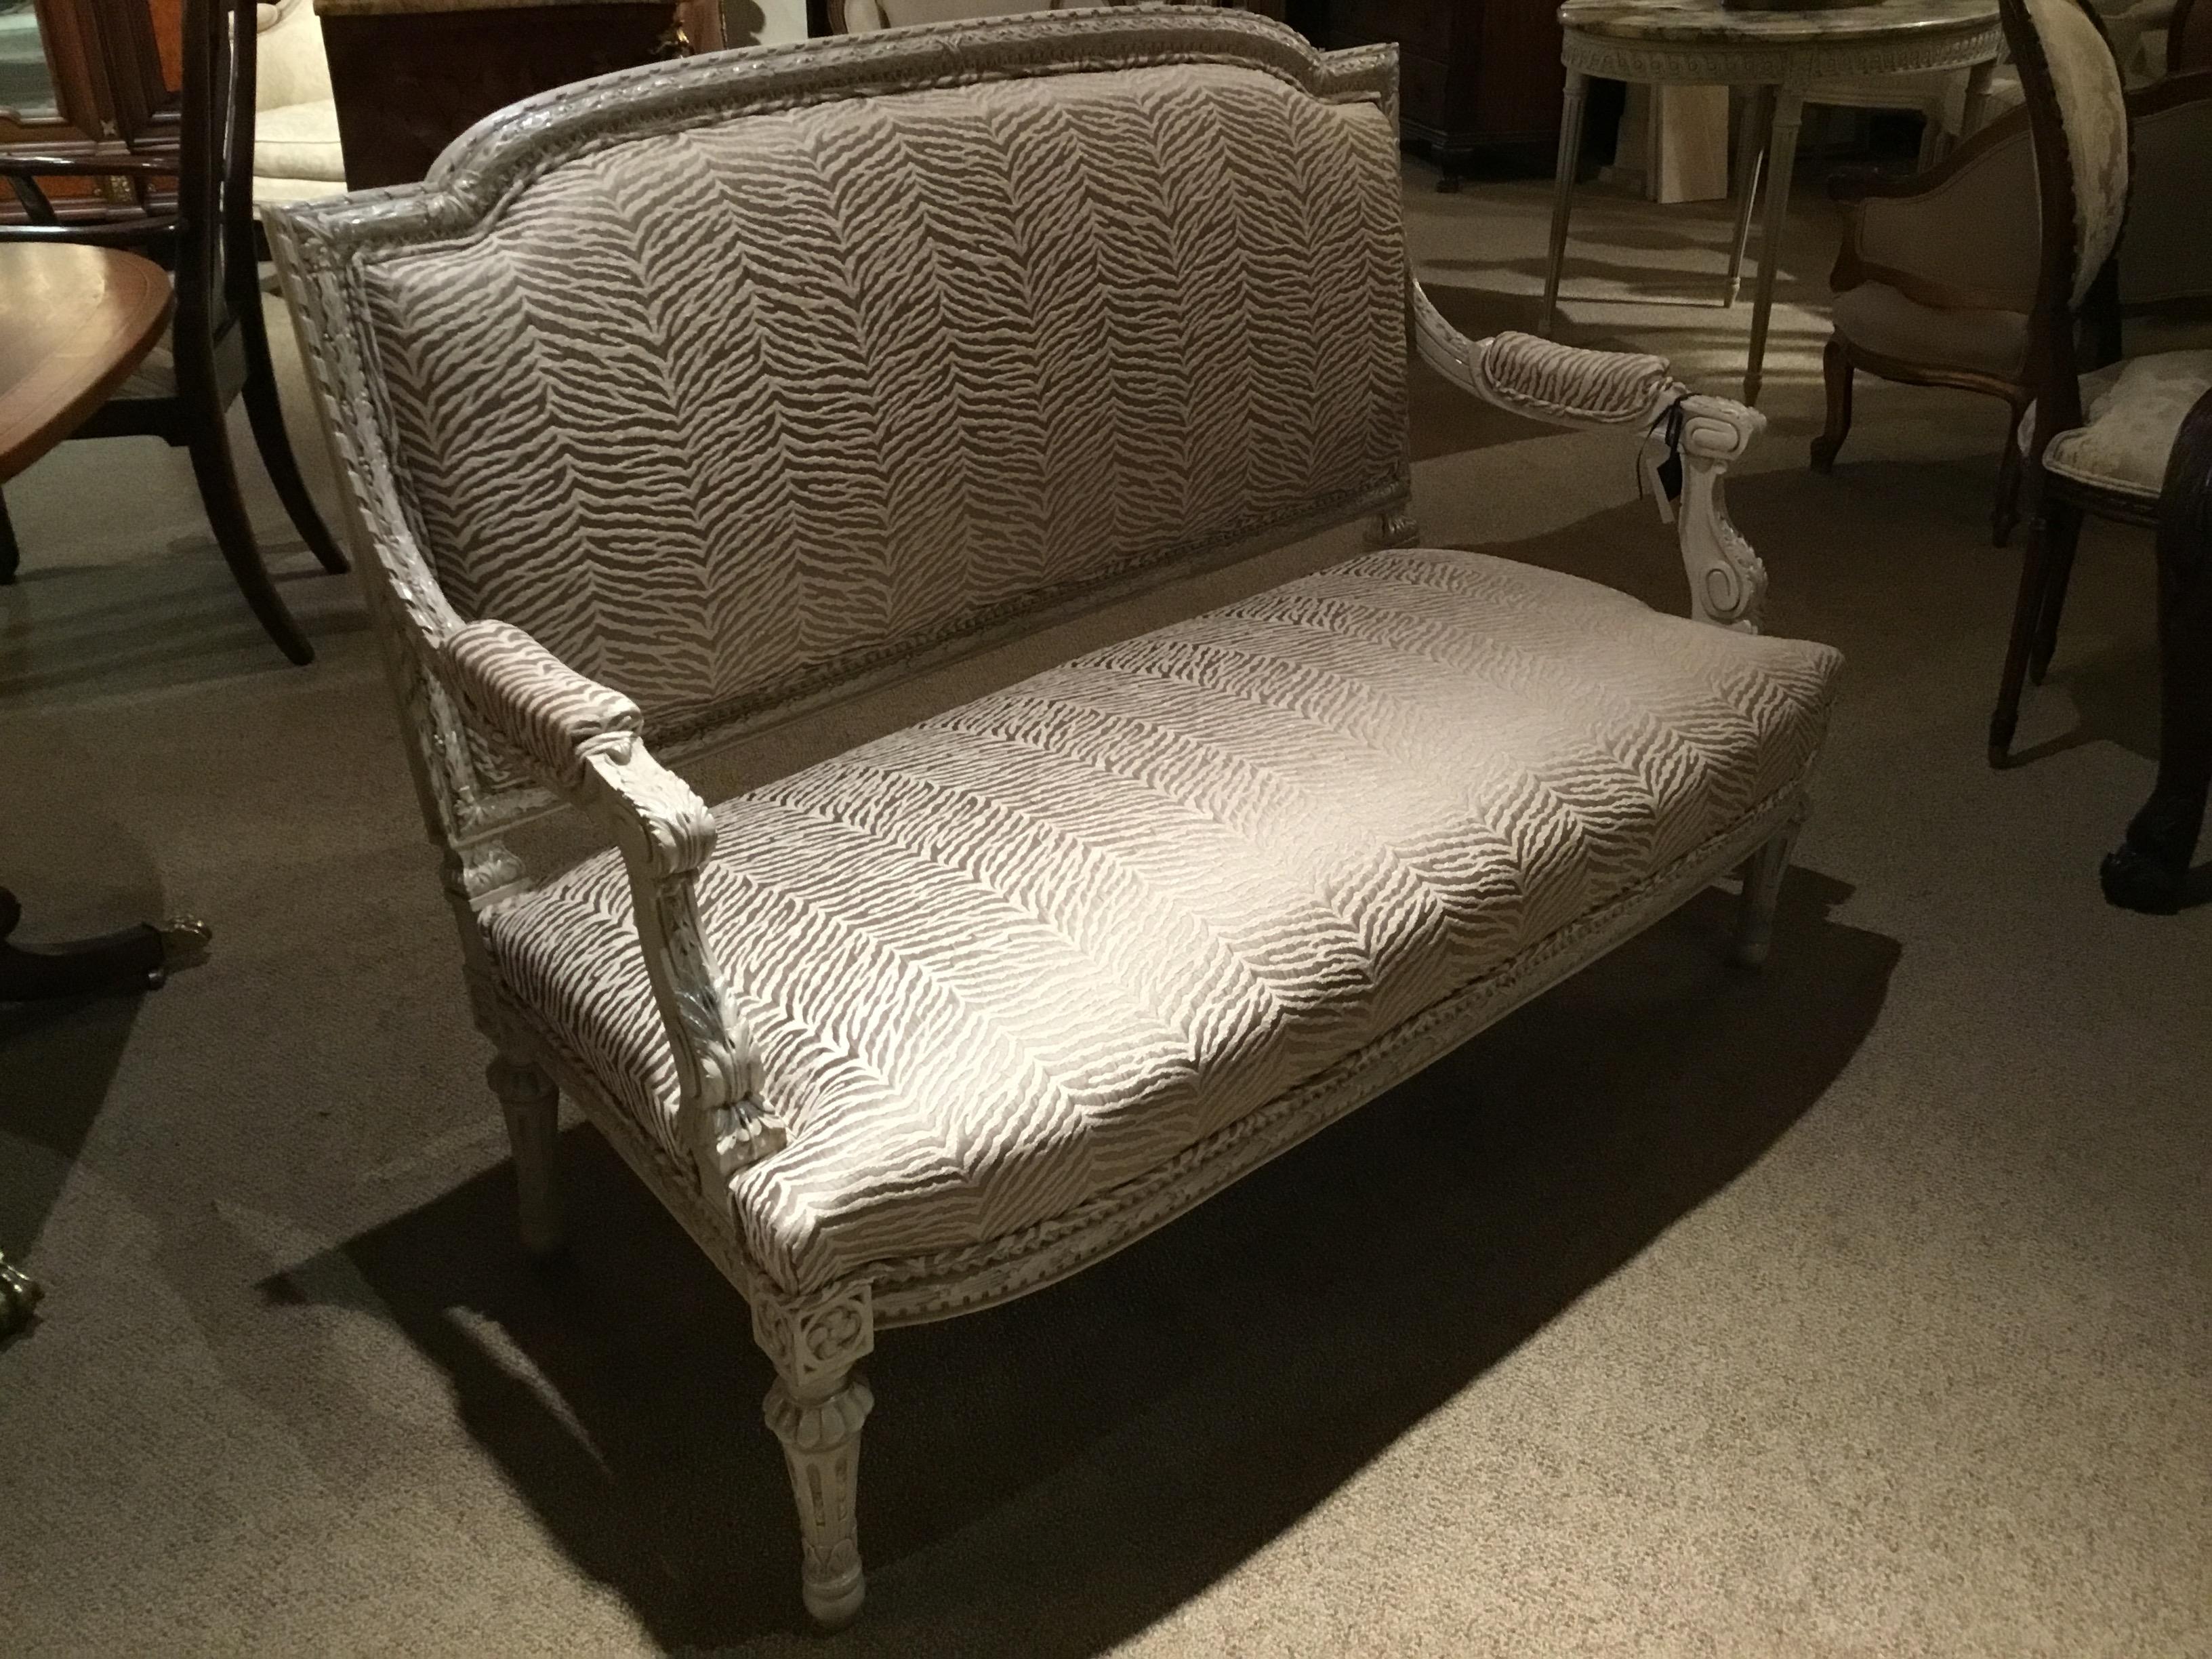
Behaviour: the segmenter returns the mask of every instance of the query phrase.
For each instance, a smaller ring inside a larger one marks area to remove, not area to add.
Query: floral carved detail
[[[753,1302],[753,1325],[756,1340],[797,1396],[810,1397],[832,1387],[853,1364],[872,1351],[874,1329],[871,1285],[866,1280],[839,1285],[805,1301],[792,1302],[763,1294]]]

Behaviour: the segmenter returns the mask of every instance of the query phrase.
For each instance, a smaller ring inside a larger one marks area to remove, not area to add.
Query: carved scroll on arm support
[[[1445,378],[1488,403],[1547,423],[1580,428],[1623,427],[1649,439],[1671,436],[1677,443],[1683,479],[1680,501],[1670,510],[1676,524],[1694,615],[1700,620],[1742,631],[1756,631],[1765,585],[1765,568],[1727,515],[1723,477],[1765,422],[1758,411],[1723,398],[1691,393],[1657,356],[1589,350],[1510,331],[1474,341],[1453,327],[1414,281],[1408,297],[1414,343],[1422,358]]]
[[[624,860],[647,975],[678,1072],[681,1121],[702,1189],[717,1212],[726,1207],[731,1176],[782,1148],[785,1126],[761,1102],[758,1058],[703,930],[696,885],[715,844],[714,819],[695,791],[653,757],[641,737],[642,715],[631,700],[573,672],[521,630],[494,620],[465,623],[440,642],[440,665],[470,714],[518,750],[553,787],[610,830]]]

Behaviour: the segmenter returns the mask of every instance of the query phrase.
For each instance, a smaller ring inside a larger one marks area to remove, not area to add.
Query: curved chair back
[[[2116,345],[2118,309],[2113,260],[2127,210],[2130,167],[2129,113],[2124,82],[2100,17],[2080,0],[1999,0],[2002,27],[2021,82],[2037,162],[2044,236],[2029,374],[2039,393],[2033,452],[2039,455],[2045,436],[2081,423],[2076,319],[2087,310],[2098,313],[2105,334]]]
[[[272,240],[337,418],[343,472],[390,588],[428,641],[471,617],[498,617],[643,707],[657,743],[711,735],[1146,571],[1285,541],[1403,499],[1409,467],[1404,366],[1407,274],[1389,55],[1320,57],[1290,31],[1237,10],[1130,8],[1060,22],[1022,17],[652,66],[546,94],[457,142],[420,185],[269,210]],[[522,779],[505,757],[439,753],[463,819]]]

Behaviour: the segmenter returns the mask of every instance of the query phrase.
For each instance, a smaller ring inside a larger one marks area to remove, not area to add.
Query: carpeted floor
[[[567,1134],[575,1260],[548,1279],[518,1261],[502,1136],[356,588],[287,550],[283,585],[323,655],[300,672],[265,646],[213,556],[182,457],[149,442],[68,445],[10,487],[27,569],[0,600],[0,869],[47,936],[187,908],[214,923],[214,958],[144,1000],[0,1011],[0,1239],[47,1280],[45,1317],[0,1353],[0,1648],[11,1654],[1735,1655],[2212,1655],[2211,908],[2157,921],[2106,909],[2094,867],[2148,786],[2154,737],[2148,538],[2093,526],[2051,684],[2031,695],[2018,769],[1989,771],[1981,743],[2016,566],[1984,533],[2001,411],[1991,401],[1862,382],[1859,426],[1833,478],[1807,472],[1832,226],[1812,216],[1790,250],[1765,402],[1773,425],[1733,487],[1735,514],[1772,570],[1771,628],[1835,641],[1851,662],[1821,793],[1763,977],[1724,969],[1717,893],[1183,1222],[1073,1282],[1000,1311],[883,1340],[861,1493],[871,1606],[858,1627],[818,1642],[797,1607],[795,1534],[742,1306],[586,1127]],[[1418,504],[1427,535],[1591,574],[1679,609],[1680,572],[1620,443],[1458,406],[1431,380],[1417,398]],[[1570,337],[1664,350],[1702,385],[1734,390],[1749,312],[1713,303],[1725,210],[1589,200],[1570,268]],[[1440,197],[1414,167],[1406,197],[1423,273],[1471,328],[1533,319],[1547,190],[1522,183]],[[789,767],[1112,632],[1098,621],[758,743],[706,775],[710,788]],[[1308,548],[1152,597],[1121,620],[1149,624],[1318,561]]]

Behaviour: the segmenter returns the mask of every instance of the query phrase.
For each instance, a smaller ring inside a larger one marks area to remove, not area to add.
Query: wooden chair
[[[2160,505],[2158,532],[2158,618],[2161,681],[2160,768],[2152,795],[2130,823],[2124,845],[2105,859],[2100,873],[2105,895],[2116,906],[2156,914],[2170,913],[2181,906],[2212,783],[2212,392],[2207,392],[2184,422],[2168,461]]]
[[[294,663],[308,663],[314,653],[270,582],[240,492],[224,417],[228,405],[242,393],[261,457],[295,527],[326,571],[343,573],[348,565],[314,507],[286,435],[263,314],[252,217],[256,19],[253,0],[187,0],[183,16],[185,58],[179,144],[175,150],[94,161],[16,153],[0,157],[0,170],[25,210],[27,222],[0,227],[0,240],[47,240],[135,248],[170,268],[177,297],[169,339],[75,435],[78,437],[157,436],[187,449],[216,541],[249,605],[271,638]],[[62,223],[37,181],[40,175],[118,174],[128,179],[141,208],[135,216]],[[179,183],[174,212],[147,211],[153,181],[173,174]],[[0,502],[0,581],[13,580],[17,553]]]
[[[2166,47],[2167,74],[2173,75],[2212,70],[2212,5],[2199,4],[2197,0],[2177,0],[2168,24]]]
[[[2166,350],[2121,358],[2122,270],[2130,266],[2129,311],[2163,317],[2212,316],[2212,240],[2202,233],[2204,203],[2212,197],[2212,73],[2170,76],[2129,100],[2094,16],[2073,0],[2001,0],[2001,12],[2022,78],[2039,180],[2045,256],[2032,331],[2030,372],[2038,395],[2024,454],[2033,529],[1988,743],[1991,764],[2007,764],[2025,682],[2042,679],[2052,655],[2083,515],[2147,526],[2155,524],[2163,481],[2184,416],[2212,384],[2212,349]]]
[[[2016,109],[1983,129],[1930,171],[1904,179],[1850,176],[1832,181],[1831,192],[1849,204],[1846,233],[1832,276],[1833,331],[1823,353],[1827,404],[1826,428],[1810,448],[1814,470],[1830,471],[1851,424],[1853,380],[1858,369],[1905,384],[1956,387],[1997,397],[2010,412],[1992,514],[1992,537],[2002,546],[2014,522],[2020,458],[2015,436],[2033,396],[2030,332],[2041,261],[2035,162],[2026,112]]]

